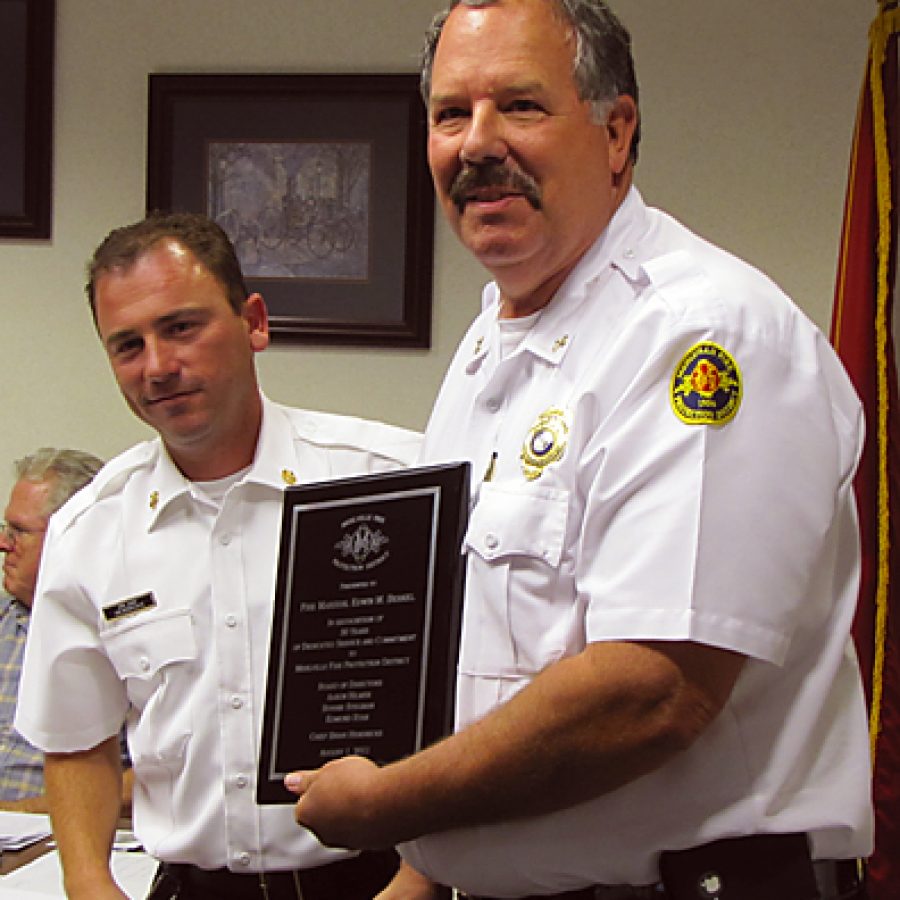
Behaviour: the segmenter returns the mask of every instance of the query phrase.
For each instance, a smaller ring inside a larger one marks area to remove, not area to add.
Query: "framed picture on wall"
[[[269,308],[272,335],[275,342],[416,347],[430,346],[434,201],[425,153],[426,119],[416,74],[324,75],[265,74],[150,74],[149,83],[147,209],[204,212],[221,224],[233,241],[250,291],[262,292]]]
[[[50,238],[52,226],[53,85],[55,18],[55,0],[1,0],[0,5],[0,237],[19,238]]]

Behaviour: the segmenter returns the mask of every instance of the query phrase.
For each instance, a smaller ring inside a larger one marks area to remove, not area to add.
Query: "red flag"
[[[898,39],[900,16],[896,1],[881,0],[879,12],[871,27],[868,63],[858,110],[846,200],[832,327],[832,340],[860,395],[866,412],[867,438],[855,486],[860,516],[863,568],[854,634],[866,687],[874,775],[875,849],[869,863],[867,878],[870,900],[897,900],[900,896],[900,574],[891,582],[900,562],[897,529],[900,522],[900,415],[892,324],[898,244],[896,202],[900,185],[898,142],[900,138],[900,91],[898,87]]]

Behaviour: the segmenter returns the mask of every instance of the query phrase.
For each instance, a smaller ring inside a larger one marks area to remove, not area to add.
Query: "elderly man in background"
[[[15,462],[16,481],[10,493],[0,534],[0,552],[4,553],[3,585],[6,596],[0,596],[0,809],[47,813],[43,771],[44,754],[21,736],[13,727],[21,669],[45,536],[50,516],[76,492],[90,481],[103,465],[102,459],[75,449],[43,448]]]
[[[638,94],[627,32],[601,0],[463,0],[436,19],[422,72],[429,117],[429,159],[439,201],[461,241],[493,275],[478,316],[451,364],[426,432],[423,459],[471,461],[473,507],[465,544],[468,563],[455,735],[384,768],[353,756],[286,778],[298,795],[297,818],[329,844],[363,848],[398,842],[408,866],[382,898],[431,898],[435,890],[421,875],[477,898],[557,897],[575,900],[804,900],[860,897],[856,860],[871,850],[870,778],[863,693],[849,633],[858,590],[859,552],[852,482],[863,440],[862,411],[849,381],[825,337],[770,280],[645,203],[632,182],[638,139]]]

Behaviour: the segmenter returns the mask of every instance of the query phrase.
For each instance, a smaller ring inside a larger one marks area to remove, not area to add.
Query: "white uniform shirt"
[[[649,883],[658,880],[658,855],[722,837],[763,832],[808,831],[816,858],[864,856],[870,848],[869,770],[863,694],[848,634],[857,593],[858,544],[851,484],[863,437],[860,403],[826,339],[762,274],[693,235],[669,217],[646,206],[635,189],[513,353],[501,359],[496,286],[486,288],[484,311],[466,335],[450,368],[426,433],[423,460],[469,459],[473,464],[473,508],[466,538],[468,571],[457,715],[461,727],[502,703],[548,665],[603,640],[692,640],[742,653],[749,659],[724,710],[692,747],[653,773],[593,801],[535,818],[430,836],[401,849],[413,864],[436,879],[479,895],[513,896],[562,891],[596,883]],[[717,375],[726,391],[705,398],[714,410],[740,398],[736,413],[726,424],[687,424],[675,414],[672,398],[684,398],[685,382],[673,376],[691,347],[710,341],[719,362],[733,357],[741,375],[724,367]]]
[[[135,775],[134,828],[149,853],[160,859],[248,871],[316,866],[339,857],[294,822],[292,805],[259,807],[255,801],[257,764],[272,615],[283,489],[293,476],[301,483],[394,468],[414,460],[420,436],[379,423],[285,408],[265,400],[262,431],[253,465],[227,494],[219,512],[177,471],[158,440],[140,444],[110,462],[88,487],[51,519],[24,669],[16,726],[45,751],[68,752],[90,748],[117,732],[126,716]],[[105,622],[104,608],[151,591],[156,607]]]

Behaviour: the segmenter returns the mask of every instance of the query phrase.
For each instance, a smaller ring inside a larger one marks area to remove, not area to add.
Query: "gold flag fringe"
[[[890,333],[887,317],[888,299],[890,288],[888,281],[892,236],[891,221],[891,164],[888,141],[883,76],[883,68],[889,39],[900,30],[900,11],[895,0],[888,2],[881,1],[879,14],[871,25],[869,63],[876,169],[878,222],[876,318],[877,416],[876,428],[878,456],[877,526],[878,544],[878,564],[876,593],[875,648],[872,678],[872,699],[870,713],[870,743],[872,759],[874,764],[881,727],[881,708],[888,614],[889,562],[889,514],[890,504],[888,474],[888,386],[887,349]]]

